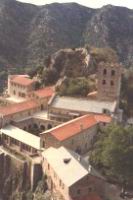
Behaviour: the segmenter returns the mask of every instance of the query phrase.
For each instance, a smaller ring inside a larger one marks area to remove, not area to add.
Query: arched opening
[[[52,127],[52,125],[50,124],[48,124],[47,129],[51,129]]]
[[[41,131],[45,131],[45,126],[43,125],[41,125],[40,128]]]
[[[35,123],[34,122],[33,127],[34,129],[38,129],[38,125]]]

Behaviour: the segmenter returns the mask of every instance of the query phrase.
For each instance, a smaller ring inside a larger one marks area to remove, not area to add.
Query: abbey
[[[6,149],[10,150],[31,159],[34,164],[35,164],[38,157],[40,161],[39,164],[42,168],[43,173],[47,175],[48,179],[47,179],[49,188],[56,191],[66,200],[73,200],[82,198],[86,199],[94,195],[99,200],[104,196],[104,187],[105,179],[97,172],[93,169],[89,162],[84,161],[84,156],[92,148],[100,129],[103,129],[111,123],[123,120],[122,119],[122,112],[119,108],[120,89],[121,85],[122,66],[118,64],[102,63],[98,66],[97,79],[97,91],[94,91],[85,98],[65,97],[58,96],[56,92],[55,86],[46,87],[37,89],[35,80],[30,79],[27,75],[13,75],[8,77],[8,89],[7,94],[3,98],[7,105],[0,108],[0,138],[1,144],[0,149],[6,151]],[[39,180],[31,178],[31,186],[34,186],[33,180]],[[36,176],[31,169],[32,173],[31,177]]]

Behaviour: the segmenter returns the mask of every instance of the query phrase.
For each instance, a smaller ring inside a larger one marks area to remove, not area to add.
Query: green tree
[[[91,155],[91,161],[96,167],[102,166],[107,175],[115,177],[118,181],[122,183],[124,181],[125,181],[130,184],[133,183],[133,133],[133,128],[131,127],[123,127],[119,125],[111,125],[102,133],[101,134],[99,139],[95,146],[95,148]]]
[[[90,86],[92,86],[86,78],[75,78],[77,79],[71,78],[67,78],[64,82],[60,87],[58,87],[57,91],[58,91],[60,95],[77,96],[87,96],[87,94],[88,94],[90,90]]]

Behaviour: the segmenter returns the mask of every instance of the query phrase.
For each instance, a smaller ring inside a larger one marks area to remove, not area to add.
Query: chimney
[[[62,160],[64,161],[63,162],[66,164],[68,164],[71,160],[71,158],[66,158]]]

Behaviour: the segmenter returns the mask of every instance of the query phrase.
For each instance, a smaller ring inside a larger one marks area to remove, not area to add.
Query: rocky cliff
[[[45,175],[42,175],[38,182],[36,182],[36,186],[32,190],[31,187],[31,179],[30,175],[31,163],[22,156],[22,155],[11,153],[11,151],[6,149],[6,151],[2,149],[2,152],[0,149],[0,200],[51,200],[52,198],[56,200],[63,200],[61,196],[56,194],[51,194],[51,193],[48,189]],[[36,168],[36,174],[38,170]]]

